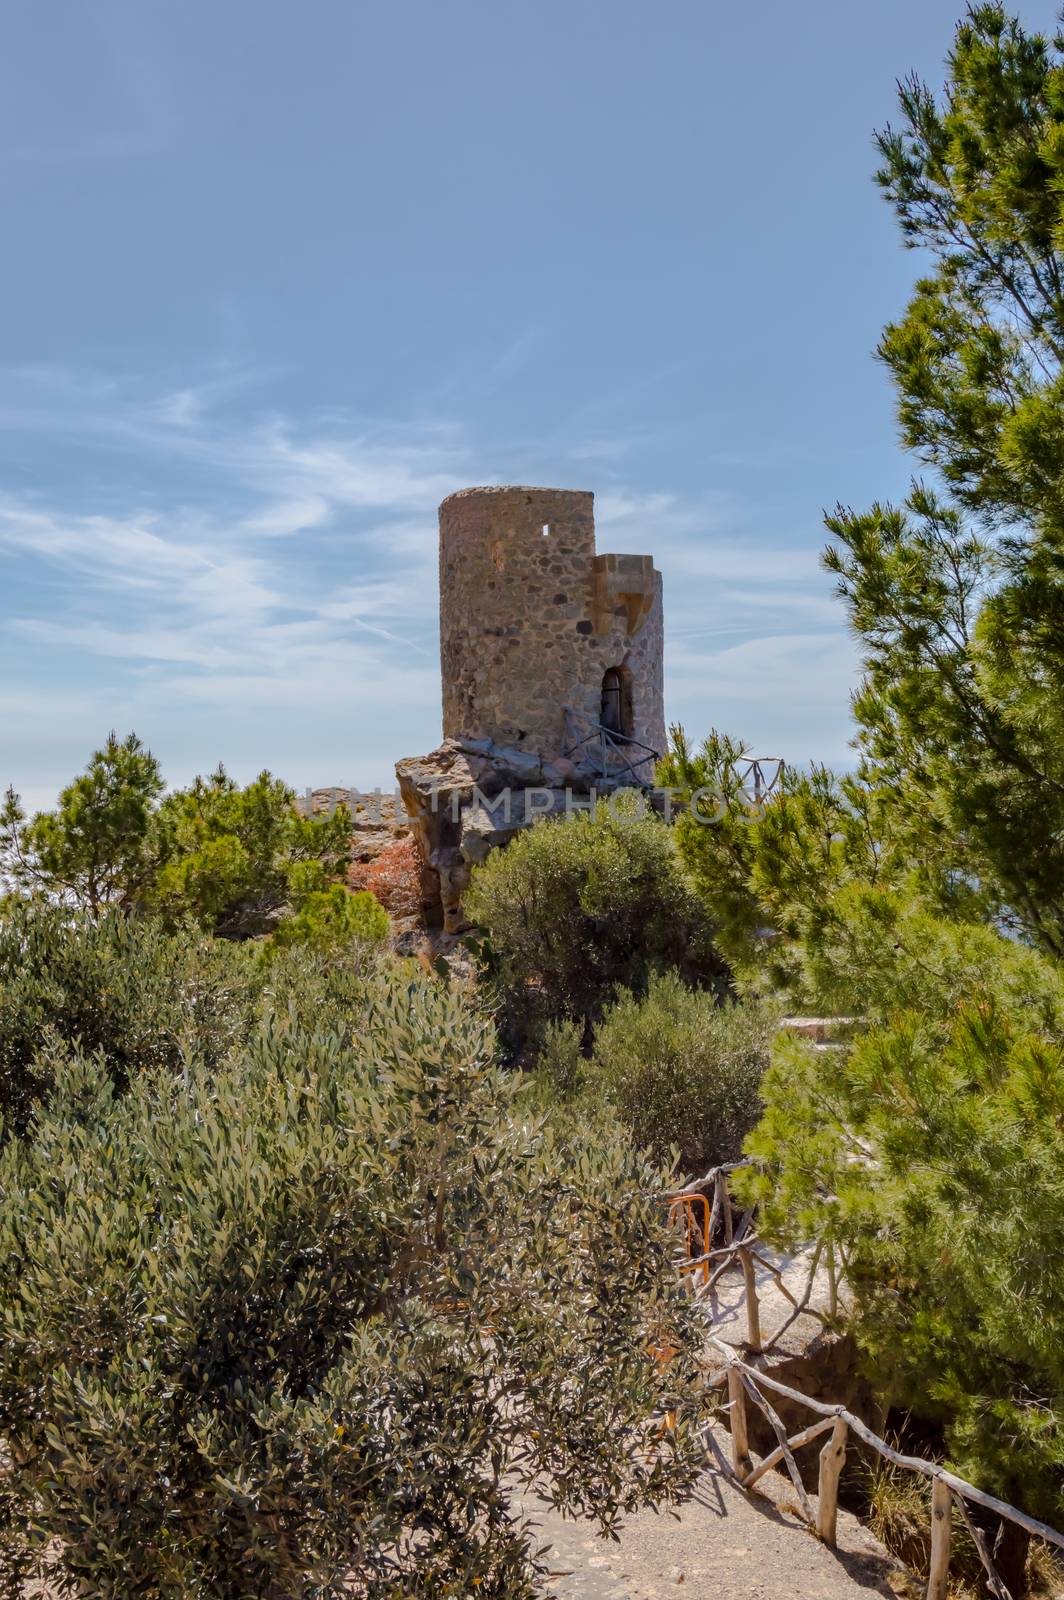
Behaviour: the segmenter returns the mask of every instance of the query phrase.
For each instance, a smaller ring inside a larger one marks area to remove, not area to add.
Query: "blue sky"
[[[700,734],[713,724],[789,760],[846,761],[854,651],[818,560],[823,506],[903,493],[913,466],[898,452],[889,385],[871,355],[881,324],[904,305],[916,269],[872,183],[872,130],[894,114],[894,78],[915,67],[937,83],[961,0],[758,0],[738,8],[703,0],[194,0],[38,0],[7,9],[0,83],[3,318],[0,340],[0,778],[43,805],[111,728],[137,729],[176,783],[223,760],[241,778],[268,766],[295,784],[390,782],[393,761],[439,742],[435,505],[468,483],[517,481],[595,489],[601,549],[653,551],[666,581],[667,714]],[[1027,6],[1028,23],[1051,26],[1053,8]]]

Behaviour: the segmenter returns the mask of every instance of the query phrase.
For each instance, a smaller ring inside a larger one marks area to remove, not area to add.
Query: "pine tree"
[[[904,507],[877,505],[864,514],[840,507],[827,523],[835,539],[826,555],[863,651],[865,674],[856,709],[869,781],[887,785],[909,821],[912,851],[919,852],[929,824],[946,830],[954,842],[956,866],[998,897],[1000,915],[1048,951],[1064,955],[1064,164],[1064,40],[1030,35],[998,5],[980,5],[958,28],[942,102],[916,78],[901,85],[902,125],[879,134],[880,182],[895,209],[904,238],[932,261],[902,320],[886,329],[879,352],[895,383],[903,437],[938,478],[938,486],[916,483]]]

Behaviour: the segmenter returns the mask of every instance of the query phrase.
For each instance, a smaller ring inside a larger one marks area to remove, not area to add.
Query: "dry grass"
[[[914,1571],[926,1574],[930,1556],[931,1495],[929,1481],[876,1457],[866,1470],[867,1521],[872,1531],[889,1552]]]
[[[421,870],[414,839],[409,835],[402,835],[386,845],[368,862],[354,862],[348,872],[347,883],[353,890],[367,889],[374,895],[393,919],[401,921],[416,921],[421,914]]]
[[[867,1468],[865,1488],[868,1500],[866,1519],[871,1530],[889,1552],[914,1572],[926,1576],[930,1557],[931,1487],[930,1480],[878,1459]],[[953,1524],[950,1600],[985,1600],[986,1593],[978,1551],[962,1523],[955,1517]],[[1028,1568],[1030,1596],[1045,1600],[1064,1600],[1064,1567],[1047,1545],[1036,1542],[1031,1545]]]

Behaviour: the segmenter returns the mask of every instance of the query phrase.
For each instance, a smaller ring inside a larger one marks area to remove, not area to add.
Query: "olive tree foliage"
[[[521,1028],[569,1019],[588,1030],[618,988],[644,993],[651,973],[676,967],[694,982],[724,983],[725,967],[714,946],[711,925],[677,858],[670,830],[637,793],[621,793],[570,819],[540,821],[476,869],[464,903],[470,917],[486,931],[507,1018]]]
[[[42,901],[0,901],[0,1139],[29,1130],[38,1101],[50,1092],[55,1043],[76,1046],[105,1066],[119,1094],[143,1071],[213,1071],[272,1018],[307,1014],[345,1040],[358,1028],[367,985],[390,963],[383,941],[389,924],[382,908],[334,885],[333,894],[345,896],[340,909],[288,919],[299,926],[294,937],[252,946],[218,940],[191,926],[172,933],[155,917],[128,917],[112,910],[96,918]],[[355,904],[354,922],[346,916],[348,900]],[[391,962],[397,972],[407,964]]]
[[[54,1088],[31,1141],[11,1141],[0,1156],[0,1446],[30,1542],[59,1566],[52,1581],[103,1597],[239,1600],[358,1593],[372,1600],[478,1594],[515,1600],[538,1593],[534,1534],[511,1509],[514,1487],[538,1480],[554,1503],[612,1530],[622,1512],[682,1495],[699,1472],[696,1316],[675,1275],[655,1171],[615,1140],[565,1138],[520,1114],[510,1078],[495,1067],[492,1029],[436,980],[363,971],[352,1026],[333,1028],[334,1000],[316,1003],[311,953],[271,1023],[213,1073],[145,1071],[119,1095],[103,1058],[55,1041],[49,1068]]]
[[[0,903],[0,1138],[27,1130],[39,1100],[50,1091],[55,1055],[48,1045],[78,1045],[106,1071],[119,1092],[139,1073],[157,1068],[176,1073],[192,1066],[211,1073],[254,1026],[261,1003],[262,980],[251,951],[225,944],[195,930],[172,935],[155,919],[129,918],[113,910],[95,917],[51,904],[12,897]]]

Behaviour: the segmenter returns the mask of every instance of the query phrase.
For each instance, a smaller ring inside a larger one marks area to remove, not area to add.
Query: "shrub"
[[[323,952],[341,949],[353,943],[380,944],[388,938],[390,925],[387,913],[373,894],[368,891],[351,892],[341,884],[334,884],[329,889],[309,894],[297,913],[280,924],[273,938],[273,948],[281,949],[297,945],[306,945]]]
[[[193,918],[200,926],[226,938],[241,939],[271,932],[288,910],[300,907],[308,895],[322,891],[345,872],[351,856],[350,814],[342,805],[326,818],[303,817],[296,809],[294,792],[266,771],[242,790],[221,767],[207,779],[197,778],[190,787],[165,797],[153,825],[160,867],[150,902],[170,922]]]
[[[44,904],[11,898],[0,903],[0,1113],[7,1128],[23,1131],[49,1081],[48,1055],[41,1050],[48,1041],[66,1041],[97,1057],[120,1089],[138,1072],[150,1068],[176,1069],[196,1062],[210,1072],[252,1027],[260,980],[250,954],[196,933],[170,935],[157,923],[107,912],[98,919]]]
[[[113,731],[101,750],[94,751],[84,772],[61,791],[56,810],[27,817],[14,790],[9,787],[0,814],[0,877],[23,893],[49,895],[96,914],[110,907],[132,908],[153,883],[156,862],[151,838],[154,810],[164,786],[157,760],[132,733],[121,742]]]
[[[557,821],[541,821],[475,870],[465,903],[469,915],[488,932],[507,1019],[518,1027],[565,1018],[587,1025],[595,1020],[618,987],[644,993],[651,972],[678,967],[695,981],[723,981],[724,969],[713,948],[710,927],[677,862],[669,829],[657,816],[642,809],[640,797],[630,793],[599,803],[594,813]]]
[[[757,1122],[761,1110],[760,1083],[768,1063],[775,1016],[771,1009],[751,1002],[719,1005],[711,994],[689,990],[676,973],[653,977],[645,1000],[624,993],[607,1012],[595,1035],[594,1063],[621,1118],[636,1144],[662,1163],[676,1149],[680,1169],[688,1175],[740,1157],[744,1138]]]
[[[270,932],[283,915],[345,874],[352,850],[350,815],[344,806],[326,818],[303,817],[296,808],[294,792],[266,771],[243,789],[220,766],[216,772],[164,797],[159,763],[132,733],[122,742],[112,733],[104,747],[91,756],[86,771],[61,792],[56,810],[27,817],[15,792],[9,789],[0,810],[0,879],[22,894],[41,897],[98,916],[110,909],[156,913],[175,927],[188,920],[225,938],[242,939]]]
[[[535,1069],[554,1092],[564,1098],[572,1093],[580,1080],[585,1063],[582,1048],[582,1029],[578,1023],[564,1021],[547,1023],[534,1063]]]
[[[324,950],[305,943],[279,949],[264,966],[264,986],[260,1004],[265,1025],[278,1032],[300,1031],[308,1026],[348,1043],[357,1037],[374,985],[384,977],[413,979],[422,972],[416,961],[394,957],[385,945],[356,941],[338,950]]]
[[[145,1073],[119,1099],[100,1059],[56,1050],[54,1092],[32,1145],[12,1141],[0,1157],[0,1445],[38,1544],[61,1550],[65,1577],[103,1600],[138,1594],[153,1600],[241,1600],[349,1593],[352,1573],[367,1600],[470,1594],[527,1600],[536,1592],[530,1530],[509,1514],[510,1488],[540,1478],[556,1505],[612,1529],[621,1511],[669,1501],[693,1483],[702,1457],[689,1418],[700,1337],[694,1310],[677,1281],[660,1206],[650,1197],[661,1177],[617,1142],[568,1143],[511,1114],[508,1081],[494,1066],[492,1031],[440,983],[366,977],[359,1028],[348,1037],[291,1027],[267,1032],[213,1075]],[[680,1427],[663,1431],[662,1411],[677,1408]],[[676,1352],[666,1368],[650,1357],[666,1346]]]

